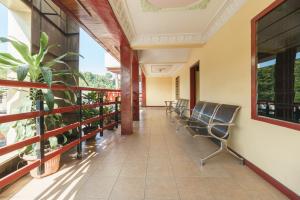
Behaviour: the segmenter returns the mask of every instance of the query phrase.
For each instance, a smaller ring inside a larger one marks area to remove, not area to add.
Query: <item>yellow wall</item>
[[[171,100],[172,98],[172,90],[173,92],[172,85],[172,78],[156,77],[147,77],[146,80],[146,102],[147,106],[163,106],[165,105],[164,101],[167,100]]]
[[[200,94],[201,100],[223,103],[242,105],[237,121],[237,127],[234,128],[230,146],[237,152],[295,192],[300,195],[300,132],[290,129],[270,124],[252,120],[250,111],[251,107],[251,31],[250,22],[252,18],[273,2],[273,0],[248,0],[244,6],[233,16],[225,26],[209,40],[205,46],[199,49],[194,49],[187,64],[173,79],[174,86],[174,78],[179,75],[181,80],[181,97],[185,98],[189,98],[189,67],[200,59]]]

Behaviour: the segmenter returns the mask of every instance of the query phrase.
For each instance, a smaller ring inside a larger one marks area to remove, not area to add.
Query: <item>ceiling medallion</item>
[[[173,11],[178,11],[193,10],[206,9],[210,1],[211,0],[163,0],[165,1],[159,0],[140,0],[142,9],[145,12],[154,12]]]

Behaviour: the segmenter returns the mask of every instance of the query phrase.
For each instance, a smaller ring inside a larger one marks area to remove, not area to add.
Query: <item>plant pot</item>
[[[91,132],[97,129],[99,127],[93,126],[89,127],[85,127],[82,129],[84,134],[85,135],[86,135]],[[88,138],[87,141],[89,141],[93,139],[93,137],[90,138]],[[96,137],[97,136],[94,137],[95,139]]]
[[[52,174],[57,172],[59,170],[60,164],[60,160],[61,156],[60,154],[52,158],[44,163],[45,170],[43,174],[42,175],[38,175],[38,168],[36,168],[30,171],[31,176],[35,178],[41,178]],[[34,162],[35,160],[33,156],[30,156],[26,155],[21,158],[27,161],[27,164],[30,164]]]

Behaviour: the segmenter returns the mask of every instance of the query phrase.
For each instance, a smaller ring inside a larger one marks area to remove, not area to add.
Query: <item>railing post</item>
[[[115,97],[115,121],[116,123],[115,128],[118,128],[119,119],[118,115],[119,117],[118,108],[118,102],[119,104],[118,100],[119,98],[117,97],[119,96]]]
[[[42,160],[44,157],[44,134],[45,130],[44,121],[44,115],[42,115],[36,118],[36,133],[39,137],[40,135],[40,140],[36,145],[36,151],[37,159]],[[42,100],[37,100],[36,103],[36,110],[42,112],[44,111],[44,104]],[[44,168],[44,163],[40,163],[42,164],[38,167],[37,173],[38,175],[42,175],[43,174],[45,169]]]
[[[78,140],[80,141],[78,145],[77,146],[77,159],[81,159],[82,157],[82,144],[81,140],[82,136],[82,92],[80,89],[77,94],[77,104],[80,108],[79,109],[79,121],[80,125],[78,129]]]
[[[104,119],[103,114],[104,114],[103,103],[103,94],[102,96],[100,92],[99,94],[99,104],[100,102],[99,109],[100,123],[99,125],[101,129],[100,134],[101,137],[103,137],[103,126],[104,122],[103,124]]]

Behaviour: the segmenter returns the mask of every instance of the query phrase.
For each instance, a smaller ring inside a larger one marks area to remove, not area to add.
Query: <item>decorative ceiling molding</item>
[[[247,0],[227,0],[216,13],[212,19],[207,23],[206,27],[202,33],[189,33],[167,34],[142,35],[138,35],[135,30],[131,17],[127,3],[127,0],[109,0],[114,12],[126,35],[133,49],[165,48],[179,47],[182,48],[186,47],[187,48],[201,47],[228,21],[231,16],[233,16],[246,1]],[[195,2],[198,3],[203,3],[207,1]],[[212,0],[208,0],[207,3]],[[147,0],[140,0],[145,1]]]
[[[215,16],[208,24],[202,36],[202,40],[207,42],[229,19],[243,6],[246,1],[247,0],[227,0],[221,9],[217,12]]]
[[[141,68],[146,77],[171,77],[175,76],[175,74],[185,65],[183,64],[178,63],[178,64],[167,65],[165,64],[145,64],[141,66]],[[164,70],[159,71],[160,68]]]
[[[130,42],[136,37],[136,33],[135,30],[128,7],[127,6],[126,0],[109,0],[109,2],[119,22],[129,41]]]
[[[171,7],[160,7],[151,2],[151,0],[140,0],[141,6],[143,11],[146,12],[158,12],[175,11],[180,11],[193,10],[206,9],[210,1],[211,0],[197,0],[196,2],[188,4],[184,6],[176,7],[172,7],[172,5],[169,6]]]
[[[157,46],[161,45],[163,46],[178,45],[183,44],[185,45],[196,44],[200,46],[203,45],[204,41],[202,39],[202,35],[200,34],[162,34],[160,35],[142,35],[138,36],[131,42],[131,46],[134,48],[138,48],[142,46]]]

